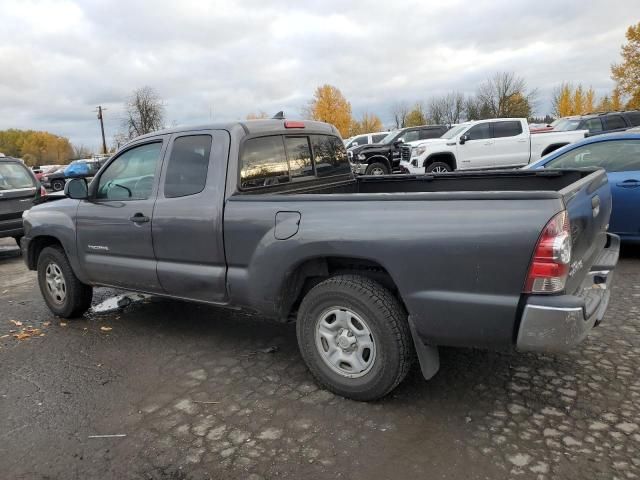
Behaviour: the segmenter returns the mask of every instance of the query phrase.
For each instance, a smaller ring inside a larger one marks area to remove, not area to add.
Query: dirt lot
[[[611,307],[603,325],[579,348],[567,355],[528,355],[442,348],[442,369],[432,381],[425,382],[417,371],[388,398],[367,405],[343,399],[317,388],[302,363],[296,347],[294,326],[262,322],[208,307],[154,299],[132,305],[121,311],[64,322],[50,314],[40,297],[33,272],[28,272],[10,241],[0,241],[0,477],[8,479],[146,479],[265,478],[424,479],[573,478],[588,479],[637,478],[640,474],[640,252],[628,249],[617,270]],[[30,326],[41,330],[21,341],[13,336]],[[113,296],[116,292],[98,288],[95,303]],[[93,435],[122,435],[108,438],[89,438]]]

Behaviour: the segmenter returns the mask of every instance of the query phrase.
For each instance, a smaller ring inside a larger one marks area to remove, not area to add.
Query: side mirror
[[[404,139],[402,137],[398,139],[393,143],[395,147],[397,147],[403,143],[404,143]]]
[[[465,144],[468,139],[469,141],[469,137],[466,133],[459,138],[459,144],[461,145]]]
[[[68,197],[74,199],[79,199],[79,200],[88,198],[88,186],[85,178],[73,178],[66,183],[64,189],[64,194]]]

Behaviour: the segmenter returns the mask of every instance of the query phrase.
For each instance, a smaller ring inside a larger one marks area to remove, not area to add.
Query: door
[[[224,303],[227,297],[226,286],[226,265],[224,252],[222,223],[223,219],[224,189],[229,141],[228,132],[214,131],[183,132],[173,137],[167,155],[161,179],[161,185],[153,216],[153,241],[157,262],[158,278],[164,291],[172,295],[207,302]]]
[[[491,122],[493,132],[494,146],[493,150],[494,166],[500,168],[526,165],[529,163],[530,151],[530,143],[529,134],[523,131],[522,122],[518,120],[500,121]]]
[[[640,140],[634,139],[613,139],[588,144],[577,147],[557,157],[546,164],[544,168],[562,168],[603,167],[607,172],[612,195],[612,211],[609,224],[609,232],[630,236],[640,236],[640,171]]]
[[[494,166],[493,152],[494,152],[489,121],[475,125],[465,132],[466,138],[465,142],[457,145],[456,154],[458,169],[490,168]]]
[[[77,214],[77,249],[87,275],[92,282],[150,292],[161,292],[156,271],[156,263],[152,242],[152,215],[157,192],[157,182],[163,150],[163,138],[160,137],[131,147],[116,156],[91,185],[90,199],[80,201]]]

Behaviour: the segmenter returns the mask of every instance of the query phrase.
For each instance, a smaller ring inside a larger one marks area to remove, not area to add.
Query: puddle
[[[151,295],[135,293],[130,293],[109,298],[99,304],[94,306],[90,309],[90,313],[99,314],[107,313],[121,309],[133,304],[141,302],[152,297]]]

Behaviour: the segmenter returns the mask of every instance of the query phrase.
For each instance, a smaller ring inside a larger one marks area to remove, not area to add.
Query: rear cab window
[[[626,115],[627,120],[631,123],[632,126],[640,126],[640,112],[627,112]]]
[[[242,148],[240,164],[240,188],[244,190],[267,187],[332,176],[350,174],[351,170],[345,147],[339,138],[329,135],[279,135],[251,138],[245,141]]]
[[[492,122],[493,126],[493,138],[500,138],[517,136],[523,133],[522,125],[520,121],[501,121],[499,122]]]
[[[0,162],[0,191],[14,190],[34,188],[36,186],[35,181],[29,172],[27,168],[18,162]]]
[[[625,128],[627,127],[626,123],[623,118],[619,115],[610,115],[605,118],[606,125],[608,130],[613,130]]]

